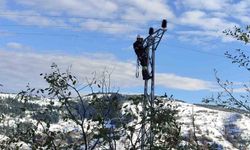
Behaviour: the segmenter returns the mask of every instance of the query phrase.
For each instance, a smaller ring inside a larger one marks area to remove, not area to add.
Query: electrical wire
[[[74,25],[70,24],[66,25],[44,25],[28,24],[0,24],[0,27],[46,27],[61,28],[84,28],[82,29],[86,28],[86,27],[78,25]],[[130,27],[130,25],[128,24],[126,24],[122,26],[100,26],[100,28],[115,29],[124,29],[124,27]]]
[[[24,14],[8,13],[0,12],[0,16],[6,16],[4,17],[11,16],[28,17],[41,17],[52,18],[56,18],[73,19],[90,20],[104,20],[106,21],[115,20],[115,22],[123,22],[136,23],[140,23],[142,21],[150,21],[142,18],[141,19],[137,18],[136,19],[130,18],[115,18],[105,17],[107,18],[101,17],[94,17],[78,16],[73,16],[67,15],[63,16],[59,15],[52,15],[36,14]],[[155,22],[162,21],[162,19],[154,19],[152,20],[151,18],[150,22]]]
[[[194,52],[208,55],[218,57],[226,57],[223,55],[221,55],[214,53],[204,51],[195,49],[186,48],[178,46],[175,45],[174,47],[176,50],[176,48],[187,51],[191,51]]]
[[[96,39],[96,37],[92,37],[88,36],[88,37],[84,35],[80,34],[58,34],[46,33],[42,33],[36,32],[38,33],[30,32],[0,32],[0,34],[15,35],[24,35],[41,36],[47,36],[64,37],[72,37],[77,38],[84,37],[82,38],[91,40]],[[224,57],[222,58],[226,57],[223,55],[215,54],[216,53],[207,52],[200,50],[192,49],[179,46],[175,45],[174,45],[172,49],[176,49],[176,48],[187,51],[191,51],[194,52],[208,55],[218,57]],[[104,38],[109,38],[113,39],[113,38],[106,36],[108,37],[101,37]]]
[[[51,33],[31,32],[8,32],[0,31],[0,34],[11,35],[23,35],[42,36],[46,36],[65,37],[74,37],[76,38],[83,37],[87,39],[92,39],[97,37],[86,37],[85,35],[81,34],[59,34]],[[22,14],[10,13],[6,13],[0,12],[0,16],[11,16],[30,17],[39,17],[58,18],[76,18],[84,20],[98,19],[101,20],[110,20],[115,18],[106,18],[90,17],[74,16],[70,16],[50,15],[39,15],[33,14],[35,15],[27,14]],[[199,53],[213,56],[220,57],[225,57],[222,55],[203,51],[187,48],[182,47],[178,46],[175,45],[174,48],[182,49],[185,50]],[[41,26],[46,27],[46,25],[42,25],[24,24],[0,24],[0,27],[20,27],[18,26],[25,27],[37,27]],[[47,27],[64,28],[70,28],[79,27],[81,26],[73,25],[47,25]],[[120,22],[128,22],[126,23],[133,22],[138,22],[141,20],[139,19],[124,19],[122,20],[117,21]],[[119,27],[117,26],[113,27],[103,26],[102,28],[112,29],[117,28],[122,28],[124,27]],[[107,36],[102,38],[112,38]],[[156,18],[155,22],[161,20],[157,20]]]
[[[65,37],[72,38],[90,39],[91,40],[96,39],[96,36],[87,36],[84,34],[65,34],[55,33],[51,33],[35,32],[12,32],[4,31],[0,31],[0,35],[3,34],[1,35],[7,36],[11,36],[15,35],[16,36],[41,36],[56,37],[67,38]],[[101,38],[109,39],[113,39],[115,38],[107,35],[105,36],[101,36]],[[117,37],[119,37],[118,35]]]

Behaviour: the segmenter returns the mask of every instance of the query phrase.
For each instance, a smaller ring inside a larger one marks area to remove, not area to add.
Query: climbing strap
[[[135,76],[136,76],[137,79],[139,76],[139,67],[140,63],[138,57],[137,59],[136,72]]]

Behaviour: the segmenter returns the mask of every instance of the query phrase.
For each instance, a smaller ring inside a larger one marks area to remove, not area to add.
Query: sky
[[[62,71],[68,68],[84,83],[95,74],[99,79],[104,71],[111,73],[111,89],[123,93],[143,93],[143,79],[135,77],[136,65],[136,57],[132,45],[137,35],[147,36],[149,27],[160,28],[162,19],[167,19],[168,23],[167,30],[156,52],[156,81],[155,94],[160,95],[167,94],[192,103],[200,103],[202,99],[221,91],[215,81],[214,69],[218,70],[218,76],[225,80],[236,82],[235,93],[245,92],[240,85],[248,81],[248,72],[231,63],[223,54],[227,51],[233,54],[236,48],[249,49],[249,47],[222,33],[226,29],[231,29],[235,26],[243,27],[250,24],[250,0],[211,0],[207,1],[201,0],[125,0],[20,0],[0,0],[0,78],[0,92],[18,92],[24,89],[28,83],[31,87],[45,87],[46,83],[38,74],[49,72],[51,63],[56,63]]]

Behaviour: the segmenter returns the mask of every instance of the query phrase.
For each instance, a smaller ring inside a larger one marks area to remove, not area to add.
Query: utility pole
[[[143,40],[143,47],[145,47],[146,53],[149,56],[147,57],[149,60],[147,66],[148,72],[152,73],[151,74],[151,79],[148,80],[145,80],[144,87],[144,97],[142,110],[143,114],[142,120],[141,135],[141,150],[144,150],[145,145],[147,141],[145,141],[146,131],[146,121],[145,123],[146,115],[146,107],[147,103],[149,103],[151,108],[149,113],[152,115],[152,110],[154,106],[155,94],[154,96],[155,84],[155,52],[164,34],[167,30],[167,22],[165,19],[162,21],[162,25],[161,28],[156,30],[155,32],[151,26],[149,29],[149,33],[148,37]],[[150,149],[152,149],[154,138],[154,136],[152,130],[152,126],[153,122],[150,122],[149,133],[149,137]],[[150,93],[149,95],[148,92],[148,84],[149,80],[151,80],[151,86]]]

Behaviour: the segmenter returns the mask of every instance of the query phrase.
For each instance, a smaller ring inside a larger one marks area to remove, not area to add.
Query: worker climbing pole
[[[154,28],[150,27],[149,30],[149,35],[144,39],[140,36],[138,35],[136,40],[133,45],[135,52],[137,56],[137,72],[140,64],[142,68],[142,76],[144,81],[145,79],[144,88],[144,96],[142,112],[143,112],[142,122],[141,133],[141,149],[144,150],[145,144],[145,136],[147,135],[146,130],[145,120],[146,112],[146,105],[150,103],[150,108],[154,108],[154,102],[155,98],[154,94],[155,78],[155,52],[163,36],[167,29],[167,22],[165,19],[162,21],[162,25],[161,28],[154,31]],[[150,150],[153,144],[154,136],[152,132],[152,122],[150,123],[149,132],[149,136]],[[149,94],[148,92],[148,82],[151,81],[151,89]],[[139,73],[136,73],[136,77],[139,77]],[[150,113],[153,111],[149,112]]]

